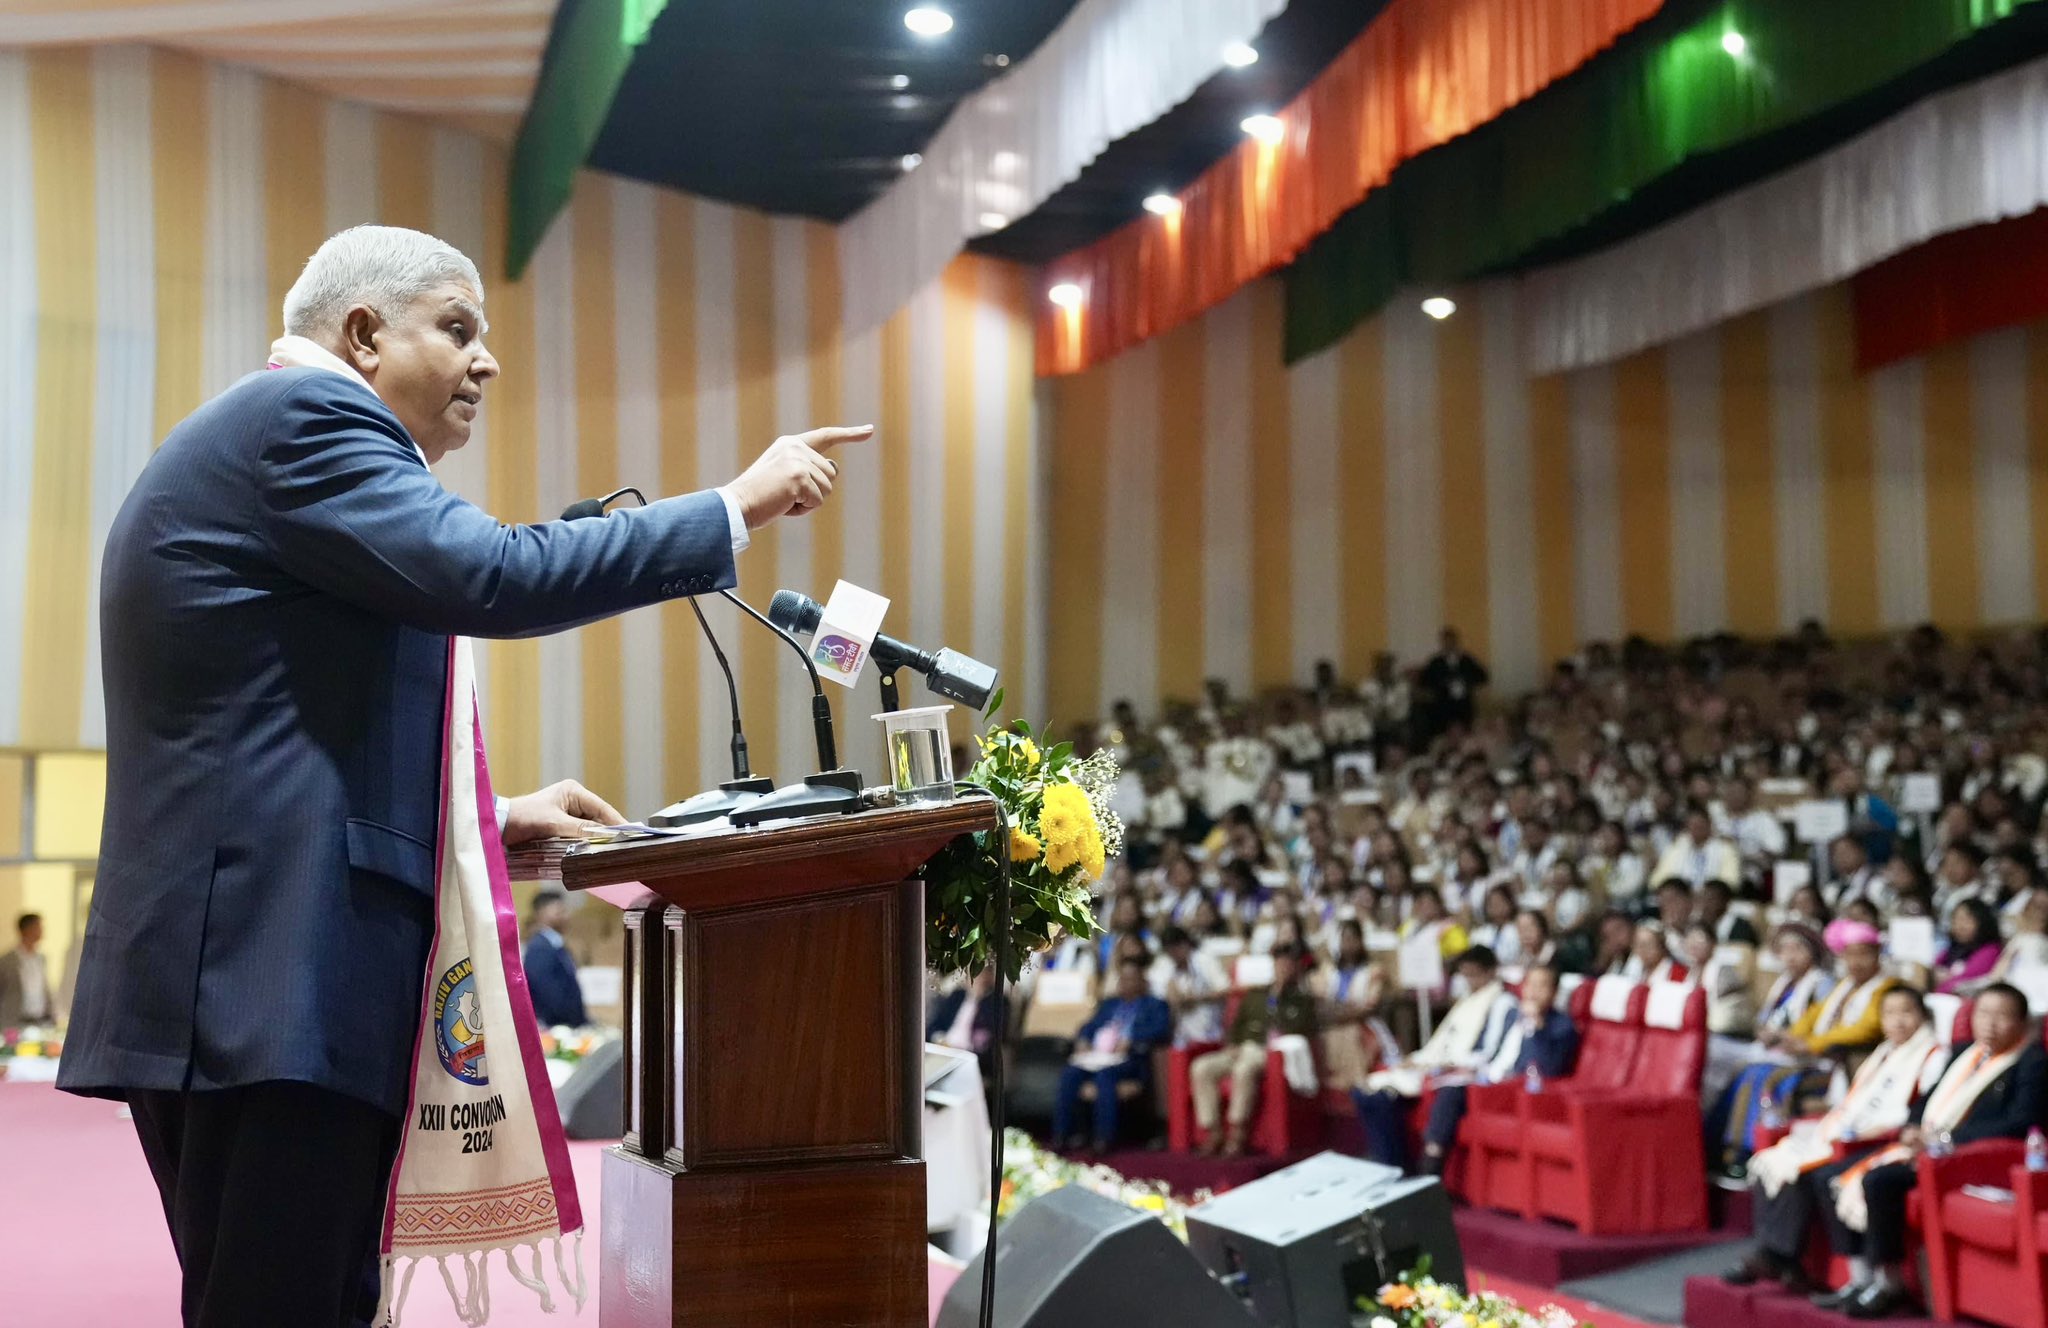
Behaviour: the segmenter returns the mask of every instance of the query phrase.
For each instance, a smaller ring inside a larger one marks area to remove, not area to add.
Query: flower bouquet
[[[1026,1133],[1013,1129],[1005,1132],[1003,1181],[997,1214],[1004,1220],[1024,1205],[1056,1189],[1074,1185],[1159,1217],[1183,1242],[1187,1239],[1185,1220],[1189,1205],[1176,1198],[1164,1185],[1154,1182],[1128,1179],[1104,1166],[1083,1166],[1039,1147]],[[1197,1205],[1211,1196],[1206,1190],[1195,1195]]]
[[[1370,1328],[1592,1328],[1591,1324],[1579,1324],[1566,1309],[1549,1304],[1533,1312],[1498,1294],[1486,1291],[1469,1293],[1435,1280],[1430,1274],[1430,1258],[1425,1254],[1416,1267],[1398,1280],[1380,1288],[1375,1298],[1360,1297],[1359,1308],[1372,1315]]]
[[[1005,809],[1008,833],[984,832],[958,838],[925,866],[928,964],[938,973],[979,972],[994,962],[1002,929],[998,898],[1007,861],[1010,905],[1004,978],[1014,982],[1030,956],[1049,948],[1065,934],[1086,939],[1097,932],[1090,888],[1122,846],[1122,825],[1108,803],[1120,770],[1105,751],[1077,760],[1070,742],[1047,745],[1047,736],[1021,721],[992,727],[978,742],[979,756],[960,782],[984,788]],[[990,703],[991,713],[1001,705],[1001,692]]]

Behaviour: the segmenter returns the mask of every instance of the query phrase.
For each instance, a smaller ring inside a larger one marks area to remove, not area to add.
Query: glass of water
[[[946,802],[955,798],[954,777],[947,721],[952,705],[943,705],[906,709],[874,716],[884,724],[886,753],[894,791],[903,802]]]

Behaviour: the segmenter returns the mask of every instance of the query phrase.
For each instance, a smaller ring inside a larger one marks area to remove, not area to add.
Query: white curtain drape
[[[2026,214],[2048,203],[2048,59],[1931,97],[1832,151],[1615,246],[1579,259],[1530,272],[1521,279],[1525,368],[1536,376],[1608,362],[1837,281],[1944,233]]]
[[[213,31],[386,16],[424,9],[447,8],[410,0],[129,0],[125,3],[79,5],[73,0],[7,0],[0,4],[0,45],[73,44],[182,38]]]
[[[1286,8],[1284,0],[1083,0],[1029,58],[960,104],[922,154],[924,161],[839,229],[847,326],[856,331],[878,324],[934,278],[971,238],[996,228],[983,222],[984,213],[1019,219],[1074,179],[1109,144],[1165,114],[1220,69],[1226,45],[1252,41],[1267,22]],[[1135,217],[1145,188],[1137,186],[1130,203]]]

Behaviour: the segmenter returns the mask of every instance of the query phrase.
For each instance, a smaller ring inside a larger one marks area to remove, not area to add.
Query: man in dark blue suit
[[[829,450],[869,430],[823,430],[777,441],[731,485],[590,521],[506,526],[441,487],[427,467],[463,443],[498,366],[485,347],[481,281],[472,262],[419,232],[360,226],[323,244],[287,297],[273,372],[252,373],[179,424],[146,466],[110,529],[100,586],[109,771],[102,851],[59,1086],[129,1102],[181,1260],[187,1328],[331,1327],[361,1321],[375,1308],[374,1255],[420,1015],[424,962],[432,934],[449,637],[529,637],[730,584],[750,528],[819,506],[837,474]],[[503,805],[499,819],[507,844],[621,819],[605,802],[567,781]]]
[[[1560,972],[1553,966],[1538,963],[1525,970],[1520,994],[1518,1019],[1509,1029],[1493,1059],[1480,1070],[1479,1081],[1493,1083],[1525,1081],[1531,1068],[1544,1081],[1559,1079],[1571,1070],[1577,1054],[1578,1032],[1569,1016],[1555,1006]],[[1468,1106],[1466,1087],[1453,1084],[1438,1088],[1425,1126],[1422,1168],[1428,1174],[1441,1176]]]
[[[1084,1084],[1094,1084],[1092,1148],[1105,1153],[1116,1143],[1120,1121],[1119,1084],[1126,1082],[1150,1084],[1152,1052],[1173,1040],[1172,1014],[1165,1001],[1151,994],[1148,978],[1149,960],[1126,955],[1117,965],[1114,993],[1104,999],[1076,1035],[1075,1062],[1064,1066],[1054,1101],[1054,1138],[1063,1147],[1073,1142],[1070,1133]]]
[[[579,1027],[589,1022],[573,957],[569,955],[561,929],[568,915],[566,896],[559,891],[543,890],[535,895],[531,932],[523,953],[523,964],[536,1021],[542,1027],[561,1025]]]

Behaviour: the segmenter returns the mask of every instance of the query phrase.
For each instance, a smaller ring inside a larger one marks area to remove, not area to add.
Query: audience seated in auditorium
[[[567,923],[568,911],[566,896],[558,890],[542,890],[534,896],[529,937],[522,956],[535,1018],[541,1027],[564,1025],[578,1028],[589,1022],[573,957],[569,953],[561,929]]]
[[[974,1054],[980,1062],[985,1081],[992,1073],[992,1057],[998,1053],[1007,1022],[1005,1003],[991,999],[996,979],[996,969],[992,966],[975,975],[971,982],[939,996],[929,1013],[926,1035],[928,1041]]]
[[[1914,1108],[1939,1079],[1949,1055],[1930,1019],[1923,997],[1910,987],[1893,987],[1880,1002],[1884,1039],[1856,1071],[1843,1097],[1822,1116],[1797,1121],[1784,1138],[1750,1157],[1746,1173],[1754,1193],[1753,1224],[1758,1239],[1755,1249],[1726,1279],[1740,1286],[1769,1278],[1800,1294],[1815,1291],[1801,1262],[1814,1216],[1833,1199],[1827,1183],[1849,1164],[1835,1165],[1838,1147],[1847,1153],[1851,1162],[1867,1156],[1894,1137],[1910,1118]]]
[[[1532,1070],[1540,1082],[1557,1079],[1571,1072],[1578,1048],[1578,1032],[1570,1017],[1556,1006],[1559,974],[1552,966],[1536,965],[1525,971],[1515,1017],[1493,1056],[1475,1069],[1470,1082],[1485,1083],[1526,1082]],[[1421,1168],[1426,1174],[1441,1174],[1466,1111],[1467,1084],[1452,1077],[1439,1081],[1424,1129]]]
[[[1407,1119],[1413,1103],[1433,1076],[1452,1071],[1472,1074],[1496,1060],[1509,1038],[1510,1030],[1516,1026],[1517,1003],[1499,979],[1497,957],[1485,947],[1472,947],[1459,956],[1455,964],[1456,981],[1466,992],[1452,1005],[1428,1040],[1416,1053],[1371,1076],[1352,1095],[1367,1136],[1367,1155],[1374,1160],[1408,1169],[1411,1151]]]
[[[1309,960],[1305,946],[1281,946],[1272,950],[1273,976],[1271,987],[1247,991],[1239,1002],[1223,1048],[1196,1058],[1190,1068],[1196,1121],[1204,1135],[1203,1150],[1233,1156],[1244,1153],[1249,1126],[1259,1104],[1269,1051],[1281,1037],[1315,1038],[1318,1028],[1315,998],[1302,983]],[[1231,1083],[1227,1131],[1218,1135],[1223,1118],[1220,1083],[1227,1078]]]
[[[1119,1085],[1125,1082],[1151,1085],[1153,1051],[1171,1042],[1172,1017],[1167,1003],[1151,993],[1148,982],[1148,960],[1133,953],[1118,959],[1114,994],[1102,1000],[1076,1036],[1073,1058],[1061,1073],[1054,1105],[1054,1134],[1061,1144],[1074,1145],[1073,1126],[1084,1084],[1094,1084],[1091,1144],[1097,1153],[1109,1150],[1117,1139],[1120,1120]]]

